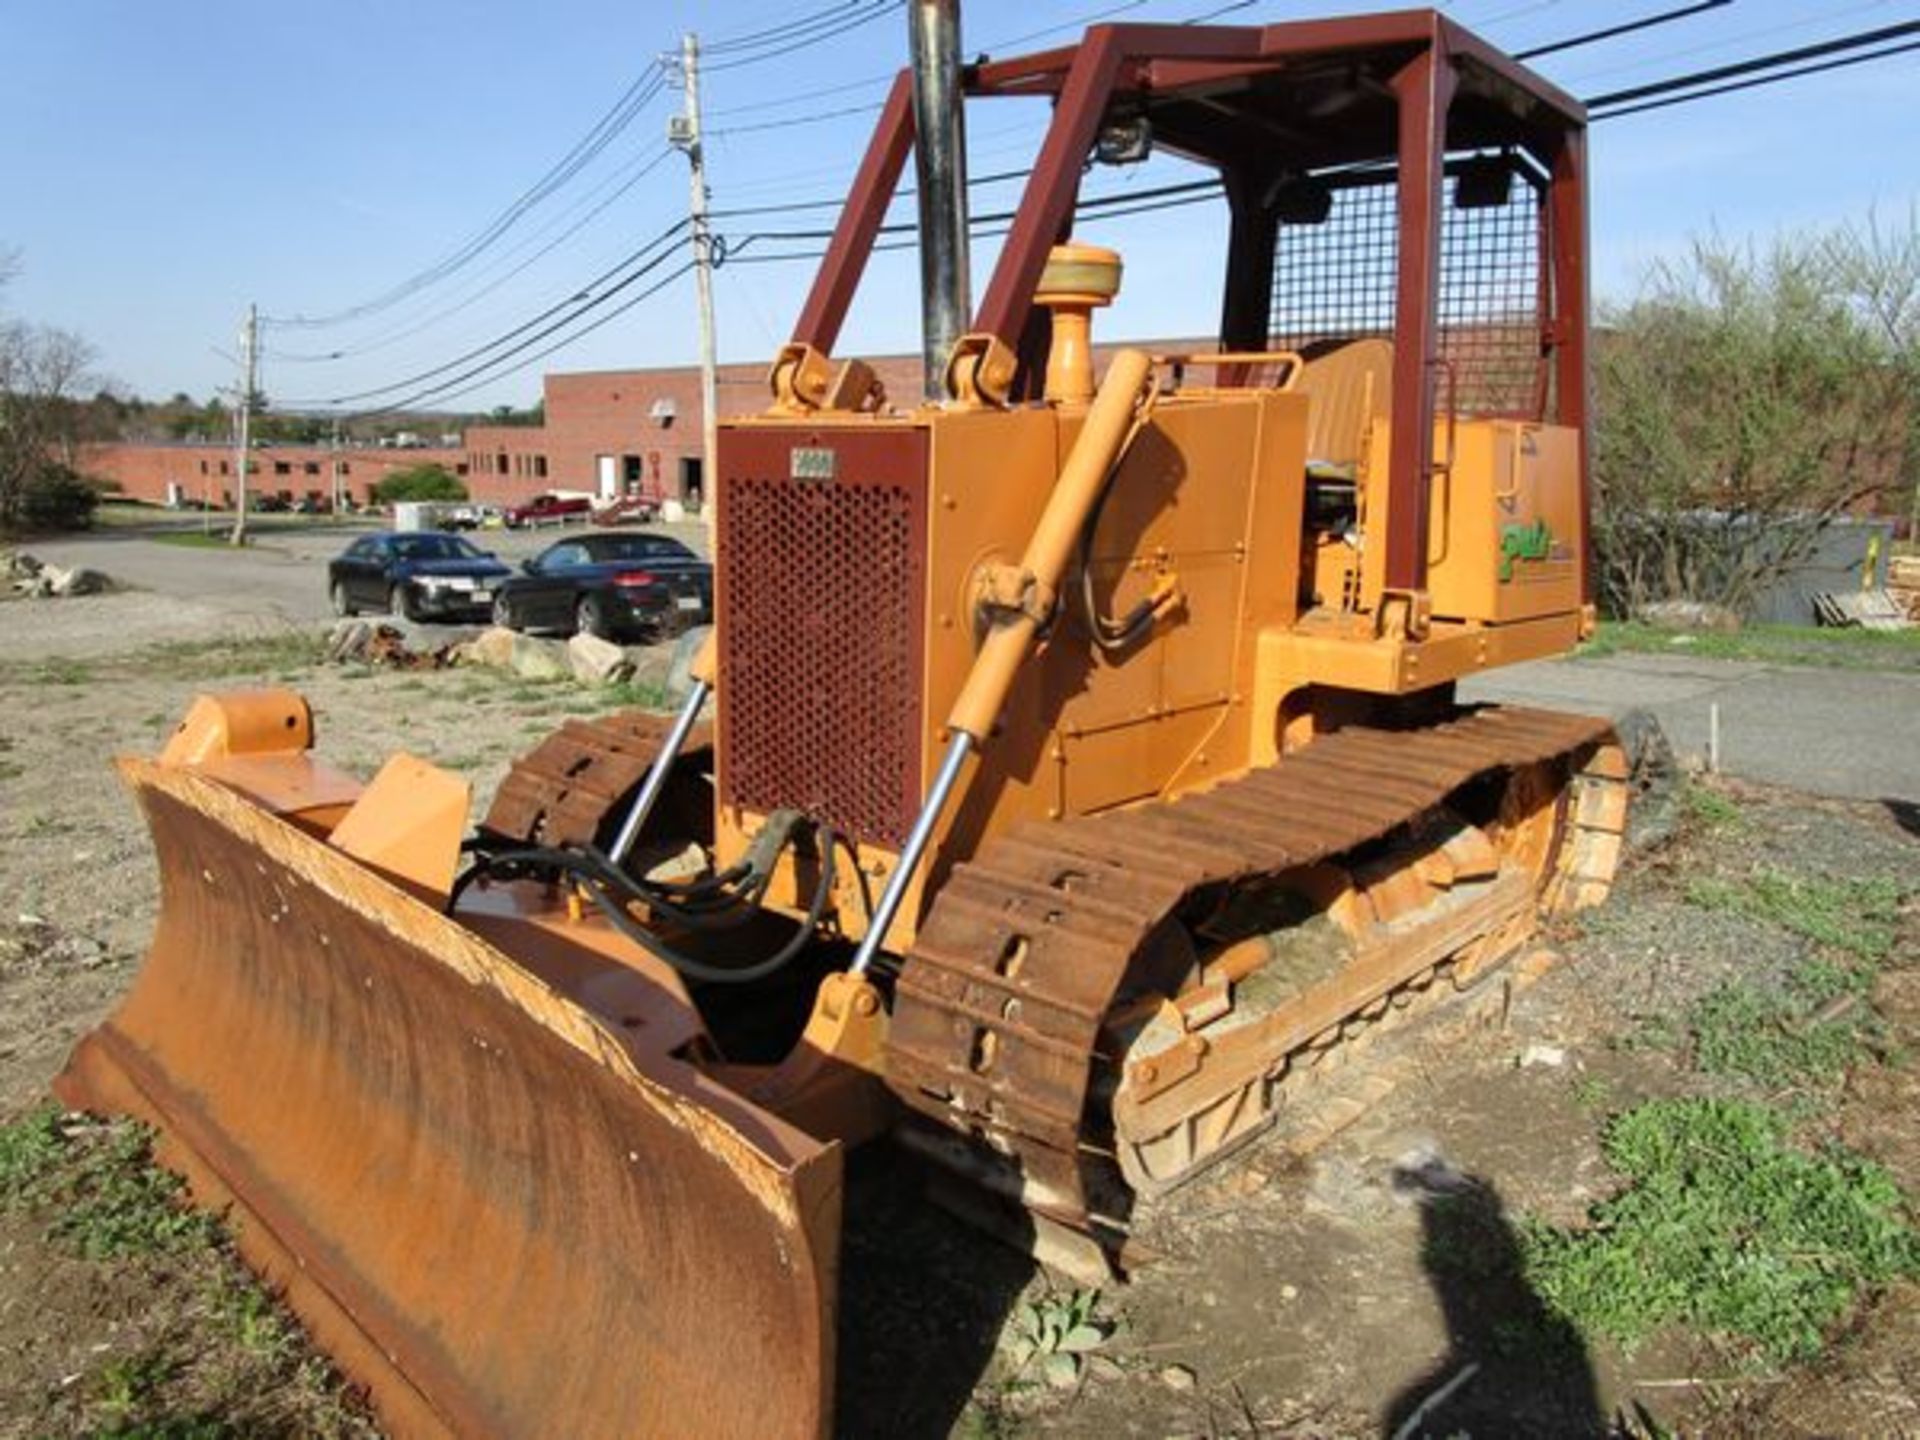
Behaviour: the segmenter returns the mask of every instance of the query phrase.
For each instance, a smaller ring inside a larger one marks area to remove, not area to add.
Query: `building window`
[[[545,455],[536,455],[533,459],[535,478],[546,479],[548,474],[547,463]]]
[[[290,475],[292,472],[290,463],[283,461],[276,461],[274,464],[274,475]]]
[[[225,460],[219,461],[219,474],[226,475],[230,473],[229,463]]]
[[[351,473],[351,465],[345,462],[341,462],[338,467],[339,473],[343,475]]]
[[[466,476],[469,472],[469,468],[467,464],[463,462],[456,464],[455,471],[457,476]]]
[[[209,463],[204,459],[199,462],[199,472],[203,475],[209,474]]]
[[[504,452],[500,452],[497,457],[497,473],[504,475],[508,473],[508,469],[507,456]]]
[[[318,475],[320,471],[319,463],[314,461],[309,461],[304,464],[303,470],[306,475]]]

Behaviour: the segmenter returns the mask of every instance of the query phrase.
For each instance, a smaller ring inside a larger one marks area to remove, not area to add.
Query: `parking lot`
[[[41,559],[63,567],[84,566],[108,574],[120,592],[57,615],[45,613],[46,625],[19,626],[7,646],[8,655],[26,657],[76,653],[109,654],[136,644],[227,635],[259,635],[291,627],[312,627],[331,621],[325,575],[325,562],[378,523],[303,522],[271,517],[258,525],[254,542],[241,550],[202,542],[202,536],[218,537],[226,520],[215,516],[209,529],[198,518],[104,527],[86,536],[26,546]],[[475,544],[516,566],[562,536],[591,526],[529,530],[491,529],[469,533]],[[684,521],[652,525],[704,554],[709,546],[704,522]]]

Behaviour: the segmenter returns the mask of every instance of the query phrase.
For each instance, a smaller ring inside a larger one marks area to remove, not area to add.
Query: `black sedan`
[[[363,535],[328,565],[329,592],[335,614],[350,616],[363,609],[380,610],[412,620],[435,618],[482,621],[489,616],[499,585],[512,574],[509,567],[460,536],[438,531],[412,531]]]
[[[504,583],[494,601],[493,620],[504,628],[588,633],[607,639],[649,639],[712,620],[712,566],[676,539],[648,532],[614,532],[582,535],[555,543],[521,565],[523,573]]]

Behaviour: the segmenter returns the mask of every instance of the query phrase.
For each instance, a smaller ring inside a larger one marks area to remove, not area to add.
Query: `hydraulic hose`
[[[543,868],[561,871],[580,882],[587,898],[620,932],[691,981],[716,984],[746,984],[768,977],[795,959],[812,939],[831,898],[835,876],[836,832],[823,827],[817,832],[822,871],[805,918],[794,935],[778,952],[744,967],[716,966],[681,953],[629,914],[625,906],[633,900],[656,907],[660,900],[597,851],[540,847],[502,852],[477,863],[456,880],[446,908],[452,913],[462,893],[476,878],[503,870]],[[772,876],[760,877],[752,891],[737,895],[737,918],[730,916],[731,924],[743,924],[758,912],[753,908]],[[713,917],[695,918],[666,905],[676,919],[690,921],[689,928],[715,928]]]

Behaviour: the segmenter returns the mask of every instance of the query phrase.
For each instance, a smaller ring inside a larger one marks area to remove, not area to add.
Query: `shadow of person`
[[[1585,1341],[1570,1323],[1550,1310],[1526,1281],[1519,1243],[1494,1185],[1453,1170],[1438,1159],[1394,1171],[1394,1188],[1418,1195],[1423,1229],[1422,1262],[1441,1305],[1450,1337],[1449,1352],[1436,1366],[1395,1397],[1381,1431],[1390,1440],[1470,1434],[1479,1440],[1495,1437],[1603,1437],[1615,1433],[1602,1416]]]

